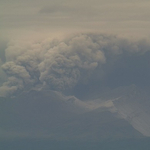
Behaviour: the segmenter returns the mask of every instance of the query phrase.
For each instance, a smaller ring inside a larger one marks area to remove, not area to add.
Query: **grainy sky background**
[[[1,20],[0,25],[1,38],[19,38],[27,36],[28,38],[47,36],[53,36],[54,35],[58,36],[62,33],[69,33],[75,31],[79,32],[82,31],[90,31],[119,34],[120,36],[137,37],[145,36],[149,36],[150,31],[149,27],[150,23],[149,14],[150,16],[150,2],[147,0],[85,0],[78,0],[74,1],[66,0],[57,0],[53,1],[45,0],[42,1],[38,0],[29,0],[25,1],[21,0],[1,0],[0,5],[0,16]]]

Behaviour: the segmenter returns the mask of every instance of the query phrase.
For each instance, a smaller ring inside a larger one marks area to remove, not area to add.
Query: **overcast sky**
[[[74,1],[66,0],[41,0],[12,0],[1,0],[0,3],[0,36],[4,38],[17,38],[26,37],[30,38],[39,36],[41,37],[44,35],[51,36],[55,35],[58,36],[62,33],[78,32],[83,31],[94,31],[99,32],[119,34],[121,36],[135,37],[144,36],[149,36],[150,31],[149,27],[150,25],[150,21],[149,17],[150,13],[150,0],[87,0],[78,0]]]

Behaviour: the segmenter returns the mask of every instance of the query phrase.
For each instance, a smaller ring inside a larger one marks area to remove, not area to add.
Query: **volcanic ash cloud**
[[[2,65],[2,68],[5,72],[9,79],[0,87],[0,96],[10,96],[16,94],[21,91],[31,89],[37,87],[44,87],[48,88],[52,90],[61,91],[72,89],[79,83],[87,82],[95,70],[99,72],[100,77],[105,74],[105,70],[104,66],[106,66],[112,62],[116,59],[124,55],[142,54],[149,50],[150,46],[147,42],[143,40],[135,42],[132,42],[125,39],[118,38],[115,36],[110,36],[94,34],[80,34],[68,37],[63,40],[53,40],[51,41],[47,40],[39,42],[32,43],[18,42],[10,42],[6,50],[5,49],[6,57],[6,63]]]

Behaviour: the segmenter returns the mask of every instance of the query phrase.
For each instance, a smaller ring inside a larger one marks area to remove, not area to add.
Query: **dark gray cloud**
[[[70,4],[72,5],[64,4],[55,4],[53,5],[47,6],[42,8],[39,12],[39,13],[43,14],[47,14],[47,13],[51,15],[53,15],[57,17],[58,17],[62,16],[62,18],[65,17],[69,17],[70,19],[73,18],[79,20],[82,18],[83,19],[95,16],[95,17],[99,17],[98,16],[100,9],[97,8],[92,6],[86,5],[78,5],[74,4],[76,5]]]
[[[41,13],[56,13],[65,12],[63,13],[67,12],[72,11],[74,10],[66,5],[52,5],[50,6],[48,8],[48,6],[41,9],[40,12]]]
[[[96,84],[99,88],[102,86],[109,86],[113,85],[120,86],[116,83],[120,81],[120,85],[126,82],[130,84],[139,83],[141,79],[143,80],[142,76],[139,75],[138,70],[142,72],[141,68],[148,70],[149,73],[149,67],[145,68],[145,66],[147,63],[148,59],[145,54],[149,54],[150,46],[147,40],[134,41],[134,42],[114,36],[103,35],[99,34],[78,34],[76,35],[67,37],[62,40],[47,40],[35,43],[15,43],[11,42],[5,52],[6,54],[6,63],[2,65],[3,70],[4,70],[8,77],[8,81],[3,83],[3,86],[0,87],[1,95],[5,96],[8,94],[13,93],[24,90],[39,87],[52,89],[50,90],[66,91],[86,86],[89,84],[95,86]],[[135,63],[139,66],[139,70]],[[142,64],[143,60],[146,62]],[[136,78],[133,81],[132,78]],[[137,75],[139,77],[136,79]],[[122,79],[127,81],[122,81]]]
[[[0,86],[5,80],[6,82],[6,78],[7,78],[5,73],[4,72],[1,67],[3,64],[3,63],[0,58]]]

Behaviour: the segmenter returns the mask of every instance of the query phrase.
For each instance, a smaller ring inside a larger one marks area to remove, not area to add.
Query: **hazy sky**
[[[149,36],[150,31],[149,27],[150,23],[149,24],[150,6],[150,1],[146,0],[84,0],[78,0],[74,1],[66,0],[41,0],[12,0],[1,0],[0,3],[0,36],[6,38],[17,38],[26,37],[30,38],[39,36],[40,37],[47,35],[47,36],[60,35],[61,33],[65,33],[85,31],[94,31],[99,32],[119,34],[121,36]]]

